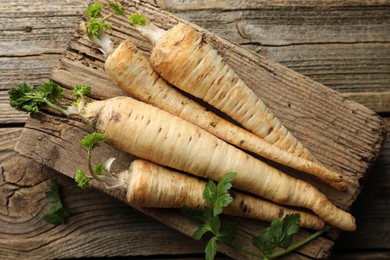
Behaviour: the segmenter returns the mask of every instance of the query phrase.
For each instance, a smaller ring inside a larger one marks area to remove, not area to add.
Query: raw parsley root
[[[303,181],[287,175],[265,163],[247,154],[241,150],[225,142],[191,123],[160,109],[128,97],[116,97],[107,100],[97,101],[87,104],[80,114],[88,122],[92,123],[98,132],[105,133],[106,141],[118,149],[161,165],[170,167],[202,177],[208,178],[218,181],[227,172],[234,171],[238,173],[233,182],[234,187],[263,197],[277,203],[293,206],[309,208],[325,221],[341,229],[351,231],[355,230],[355,220],[350,214],[338,208],[329,201],[326,196],[313,186]]]
[[[85,172],[81,169],[76,170],[75,179],[78,186],[82,188],[87,188],[91,179],[96,179],[97,181],[105,183],[108,188],[114,187],[118,188],[123,187],[127,192],[127,199],[130,204],[137,205],[143,207],[172,208],[181,208],[185,207],[198,210],[203,208],[210,203],[215,201],[214,211],[213,215],[219,215],[223,209],[223,213],[228,215],[245,217],[268,221],[272,221],[276,218],[281,218],[287,214],[297,213],[303,215],[302,227],[313,229],[322,229],[325,223],[316,216],[300,211],[293,210],[255,197],[237,192],[232,192],[232,197],[224,191],[231,187],[230,181],[227,177],[233,178],[235,173],[230,173],[224,179],[219,182],[218,189],[213,182],[206,182],[192,176],[171,170],[151,162],[139,159],[132,162],[129,169],[117,174],[111,173],[111,165],[114,160],[113,157],[104,164],[99,164],[93,169],[89,152],[88,157],[88,170],[92,176],[87,176]],[[103,134],[93,133],[84,138],[80,143],[87,151],[91,151],[96,147],[98,143],[104,140]]]
[[[191,123],[160,109],[128,97],[116,97],[111,99],[89,102],[79,111],[79,115],[83,120],[91,125],[99,132],[105,134],[106,141],[118,149],[144,159],[185,172],[218,181],[227,172],[234,171],[238,173],[233,182],[235,187],[281,204],[309,208],[327,223],[344,230],[352,231],[356,228],[354,218],[348,213],[336,207],[318,190],[313,186],[305,182],[286,175],[275,168],[251,156]]]
[[[105,63],[105,69],[108,74],[115,84],[132,96],[147,103],[151,104],[193,123],[225,141],[266,158],[306,173],[314,175],[333,187],[340,190],[344,190],[348,187],[342,182],[341,175],[329,170],[319,163],[307,160],[287,151],[280,149],[277,145],[273,145],[261,138],[225,120],[206,109],[194,101],[185,96],[165,82],[153,69],[146,58],[130,41],[123,41],[108,57]],[[129,16],[129,20],[141,31],[145,28],[149,38],[155,35],[161,36],[165,31],[161,30],[157,32],[158,28],[154,26],[141,14],[136,13]]]
[[[98,132],[105,134],[106,141],[121,150],[162,165],[167,166],[199,176],[213,179],[218,181],[225,173],[233,170],[238,173],[233,183],[236,188],[261,196],[277,203],[307,208],[312,210],[321,218],[327,222],[341,229],[348,230],[355,230],[354,218],[348,213],[337,208],[321,193],[314,187],[307,183],[289,176],[259,160],[230,145],[200,128],[180,118],[160,109],[128,97],[117,97],[106,100],[89,102],[78,111],[83,120],[95,127]],[[98,178],[107,178],[105,175]]]
[[[203,100],[228,115],[250,131],[270,143],[275,145],[284,150],[311,161],[318,162],[314,157],[281,123],[262,101],[239,77],[224,61],[215,49],[204,41],[201,34],[192,27],[181,22],[167,31],[158,28],[151,22],[137,24],[139,19],[130,19],[136,29],[154,45],[150,57],[151,64],[158,74],[170,83],[182,90],[194,96]],[[340,181],[341,175],[336,182]]]
[[[242,128],[237,126],[218,116],[193,100],[187,97],[171,86],[154,71],[147,59],[130,41],[125,40],[109,55],[105,63],[105,69],[107,73],[116,85],[130,95],[135,97],[140,100],[150,104],[182,118],[196,125],[227,142],[246,150],[257,154],[263,157],[298,170],[317,176],[325,182],[341,190],[346,189],[345,182],[338,182],[340,176],[319,164],[302,158],[291,153],[287,152]]]

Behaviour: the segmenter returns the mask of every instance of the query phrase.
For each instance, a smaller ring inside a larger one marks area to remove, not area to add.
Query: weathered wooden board
[[[354,214],[358,216],[357,221],[358,229],[353,233],[343,233],[337,241],[336,246],[336,250],[346,252],[354,250],[369,250],[373,248],[380,250],[387,250],[390,243],[390,229],[389,220],[390,211],[388,207],[390,199],[390,126],[390,117],[384,119],[385,128],[387,131],[387,136],[382,149],[381,155],[373,166],[370,174],[368,178],[364,183],[362,192],[358,199],[351,209]],[[364,259],[380,259],[379,257],[367,257]],[[387,258],[382,259],[389,259],[390,252],[387,252]]]
[[[99,257],[164,255],[183,255],[198,254],[203,251],[201,244],[154,220],[118,201],[94,190],[82,190],[77,187],[72,180],[28,158],[15,154],[6,161],[0,161],[0,224],[0,258],[5,260],[20,259],[59,259]],[[49,190],[49,186],[52,179],[56,179],[60,185],[62,198],[66,206],[78,212],[78,214],[67,219],[67,223],[56,227],[43,221],[43,216],[52,206],[45,197],[45,192]]]
[[[390,110],[390,45],[390,20],[388,19],[390,8],[387,1],[367,0],[356,1],[352,0],[316,0],[308,1],[304,0],[258,1],[237,0],[233,1],[217,0],[157,0],[156,4],[160,7],[171,12],[180,17],[207,29],[214,33],[232,41],[305,75],[334,89],[360,103],[378,112],[385,112]]]
[[[216,47],[226,60],[263,99],[292,132],[306,144],[321,161],[329,167],[342,172],[347,178],[350,186],[348,193],[335,192],[312,179],[308,180],[325,192],[336,204],[345,209],[349,208],[359,192],[359,181],[379,153],[383,130],[380,119],[373,112],[358,104],[342,97],[326,87],[263,57],[243,49],[238,46],[209,33],[202,28],[196,27],[205,34],[205,39]],[[84,156],[77,142],[89,129],[76,121],[45,116],[38,119],[31,119],[24,130],[18,151],[67,175],[72,176],[75,168],[85,163]],[[104,57],[88,42],[81,25],[78,34],[52,74],[52,78],[67,88],[80,83],[89,83],[96,89],[92,95],[96,98],[106,98],[121,93],[107,79],[102,68]],[[167,224],[187,234],[191,234],[195,228],[194,224],[188,221],[175,211],[165,210],[141,210]],[[125,4],[132,10],[142,10],[151,15],[151,19],[163,27],[168,28],[177,22],[177,18],[170,14],[138,1]],[[111,32],[117,41],[127,37],[133,38],[136,44],[147,52],[151,47],[135,33],[124,19],[111,19],[118,29]],[[303,256],[322,257],[328,256],[333,243],[330,239],[323,238],[314,244],[301,249],[298,254]],[[265,225],[256,221],[246,221],[241,224],[239,235],[243,244],[248,244],[248,235]],[[115,151],[123,168],[132,158]],[[221,247],[224,253],[234,256],[229,249]],[[115,197],[123,198],[123,194],[110,193]],[[102,158],[107,158],[108,150],[101,154]],[[308,234],[303,231],[302,236]],[[97,188],[103,189],[98,184]]]

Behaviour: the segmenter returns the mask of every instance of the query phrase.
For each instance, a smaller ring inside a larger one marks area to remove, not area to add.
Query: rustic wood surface
[[[21,128],[27,116],[9,108],[6,93],[11,84],[26,80],[34,85],[48,78],[52,67],[56,64],[72,35],[78,20],[86,5],[84,1],[58,1],[11,2],[2,0],[0,4],[0,20],[2,25],[0,46],[1,74],[0,100],[1,146],[0,151],[1,201],[2,205],[0,239],[0,258],[7,259],[22,257],[55,258],[167,254],[198,254],[203,250],[201,245],[113,199],[93,191],[81,191],[73,186],[70,180],[13,152],[14,145],[19,138]],[[388,21],[384,18],[389,15],[389,6],[382,1],[325,1],[328,5],[304,1],[279,1],[279,5],[255,4],[249,1],[211,1],[195,4],[202,1],[149,1],[218,34],[272,59],[288,66],[357,100],[378,112],[389,112],[389,61]],[[387,139],[380,158],[374,165],[360,197],[353,209],[358,221],[358,230],[352,234],[342,234],[336,245],[336,254],[344,256],[351,250],[378,250],[379,254],[369,253],[371,257],[386,257],[390,248],[388,212],[389,164],[389,144]],[[42,221],[42,214],[49,206],[43,195],[51,177],[58,178],[63,187],[66,203],[84,212],[76,219],[71,219],[66,228],[54,228]],[[252,31],[260,21],[269,24],[267,31],[272,32],[279,28],[293,26],[292,20],[303,21],[305,17],[314,25],[301,28],[301,33],[290,35],[291,42],[287,44],[268,44],[256,39],[249,43],[229,35],[241,35],[240,28],[247,20],[251,26],[244,28],[256,37],[257,33]],[[103,237],[113,237],[109,244],[115,244],[115,250],[99,247]],[[322,21],[327,25],[327,33],[320,38],[317,33]],[[345,36],[345,31],[354,36],[355,41]],[[281,19],[283,13],[287,13],[290,20]],[[385,119],[385,127],[389,131],[389,120]],[[330,14],[334,14],[333,19],[323,20]],[[344,41],[332,41],[333,35]],[[106,226],[104,220],[110,220],[110,229]],[[98,203],[90,206],[88,199]],[[51,23],[52,19],[57,19],[58,23]],[[334,26],[340,24],[343,31]],[[232,26],[238,22],[242,23],[237,27]],[[212,11],[213,20],[209,19]]]

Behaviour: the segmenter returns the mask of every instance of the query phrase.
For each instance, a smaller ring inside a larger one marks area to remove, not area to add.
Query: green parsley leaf
[[[281,247],[287,249],[291,243],[293,235],[299,231],[299,224],[300,214],[291,214],[284,217],[283,222],[279,219],[275,219],[271,224],[271,226],[260,232],[259,236],[253,238],[252,243],[255,247],[259,249],[267,258],[272,254],[276,247]]]
[[[287,249],[290,245],[291,244],[293,235],[299,232],[299,228],[300,216],[299,214],[288,214],[290,215],[286,215],[283,221],[283,226],[282,228],[283,232],[283,236],[281,240],[280,241],[280,246],[285,249]]]
[[[148,21],[146,17],[142,14],[138,13],[132,13],[128,18],[130,22],[134,25],[144,26],[148,25]]]
[[[76,172],[75,177],[75,181],[77,184],[77,186],[83,189],[89,188],[89,183],[92,178],[92,177],[87,176],[85,172],[81,169],[78,169]]]
[[[63,97],[63,89],[57,84],[53,82],[45,82],[38,86],[37,91],[41,93],[43,97],[47,99],[49,102],[54,103],[58,103]]]
[[[259,234],[259,236],[257,236],[253,237],[252,242],[253,245],[257,248],[266,256],[267,256],[271,255],[275,247],[275,246],[272,239],[273,239],[270,229],[270,227],[268,227]]]
[[[64,213],[63,208],[56,207],[54,206],[46,213],[45,213],[44,217],[43,217],[45,221],[56,226],[58,225],[65,224],[65,217]]]
[[[101,11],[103,7],[104,6],[100,3],[95,3],[90,5],[89,5],[86,11],[87,16],[91,18],[97,18],[101,16]]]
[[[86,136],[80,141],[80,145],[85,148],[89,151],[91,151],[97,146],[100,141],[105,141],[105,137],[103,133],[100,133],[94,132]]]
[[[234,199],[229,195],[228,190],[232,187],[231,182],[237,173],[231,172],[227,174],[216,184],[210,179],[205,186],[203,194],[204,199],[208,202],[209,205],[204,207],[202,215],[198,211],[188,210],[182,211],[188,214],[194,213],[194,215],[190,217],[203,223],[193,234],[193,239],[200,240],[207,233],[213,233],[207,244],[205,249],[206,259],[212,259],[215,257],[217,250],[217,242],[220,241],[226,243],[230,243],[234,241],[237,227],[237,224],[233,223],[229,223],[229,225],[221,226],[221,221],[219,217],[223,210],[223,208],[230,204]]]
[[[233,172],[229,172],[216,184],[210,180],[206,185],[203,195],[205,200],[210,203],[213,207],[213,212],[214,216],[218,215],[222,213],[224,207],[228,206],[233,200],[233,199],[227,191],[232,187],[231,182],[237,173]]]
[[[11,106],[17,109],[22,111],[34,113],[38,113],[40,112],[39,105],[46,102],[45,101],[45,100],[42,95],[41,95],[35,90],[30,86],[24,83],[21,84],[17,85],[16,85],[11,88],[8,92],[9,96],[9,102]]]
[[[91,91],[91,87],[87,85],[78,85],[74,87],[71,92],[73,95],[77,97],[77,100],[71,105],[74,106],[78,106],[83,98],[88,95],[90,95]]]
[[[213,231],[209,223],[204,223],[206,224],[203,224],[194,232],[193,237],[195,240],[200,240],[203,236],[204,234],[208,232],[212,232]]]
[[[86,27],[88,33],[97,38],[99,38],[100,31],[103,30],[111,30],[112,28],[113,27],[109,24],[99,19],[92,17],[89,21]]]
[[[47,200],[54,205],[49,210],[49,211],[44,214],[44,220],[49,223],[56,225],[60,225],[65,223],[65,219],[70,216],[75,214],[77,213],[73,210],[69,209],[64,206],[61,199],[60,190],[58,183],[54,180],[53,179],[50,185],[50,190],[45,193]]]
[[[19,110],[38,114],[40,111],[39,106],[42,104],[47,104],[56,109],[62,112],[62,108],[58,105],[56,105],[63,97],[63,89],[56,84],[52,82],[48,82],[46,83],[42,83],[37,89],[37,90],[25,83],[13,86],[8,92],[11,106]]]
[[[205,258],[206,260],[210,260],[214,259],[215,256],[217,252],[217,237],[212,237],[208,242],[205,249]]]
[[[85,96],[90,95],[91,91],[91,87],[88,85],[78,85],[74,87],[71,92],[72,92],[73,95],[78,96]]]
[[[98,175],[103,175],[104,167],[102,163],[99,163],[95,165],[94,172]]]
[[[236,232],[238,227],[238,223],[234,222],[230,222],[229,224],[224,226],[224,228],[220,230],[218,236],[218,240],[228,244],[232,243],[235,240],[236,236]]]
[[[124,15],[125,13],[125,8],[122,6],[113,2],[109,2],[109,5],[112,10],[116,13],[120,15]]]

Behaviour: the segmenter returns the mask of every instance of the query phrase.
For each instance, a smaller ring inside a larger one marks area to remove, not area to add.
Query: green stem
[[[105,181],[100,177],[102,176],[97,175],[94,170],[92,164],[92,150],[88,150],[88,158],[87,156],[88,164],[88,168],[89,172],[93,177],[94,178],[99,181]]]
[[[88,150],[88,159],[87,157],[88,163],[88,169],[93,178],[100,182],[104,183],[107,186],[105,187],[112,188],[123,187],[124,183],[124,182],[118,179],[118,178],[111,175],[110,176],[104,175],[97,175],[93,168],[92,163],[91,156],[92,158],[92,150]]]
[[[315,239],[323,234],[327,232],[331,229],[331,226],[327,225],[324,229],[321,230],[316,232],[304,239],[290,246],[285,250],[281,250],[273,254],[268,258],[271,259],[276,258],[282,256],[291,252],[306,244]]]
[[[247,255],[261,258],[264,257],[264,256],[260,253],[253,252],[240,247],[233,244],[227,243],[225,243],[226,245],[239,252],[240,253]]]
[[[59,106],[52,103],[48,101],[46,103],[48,106],[61,113],[64,115],[69,116],[69,112],[65,109],[64,109]]]
[[[332,228],[328,225],[322,230],[316,232],[304,239],[290,246],[285,250],[281,250],[269,256],[267,259],[274,259],[287,254],[310,242],[323,234],[327,232]],[[239,252],[240,253],[247,255],[262,258],[266,257],[263,254],[250,251],[230,243],[225,243],[226,245]]]
[[[104,21],[110,18],[116,14],[116,12],[113,12],[111,13],[106,16],[102,18],[102,21]]]

